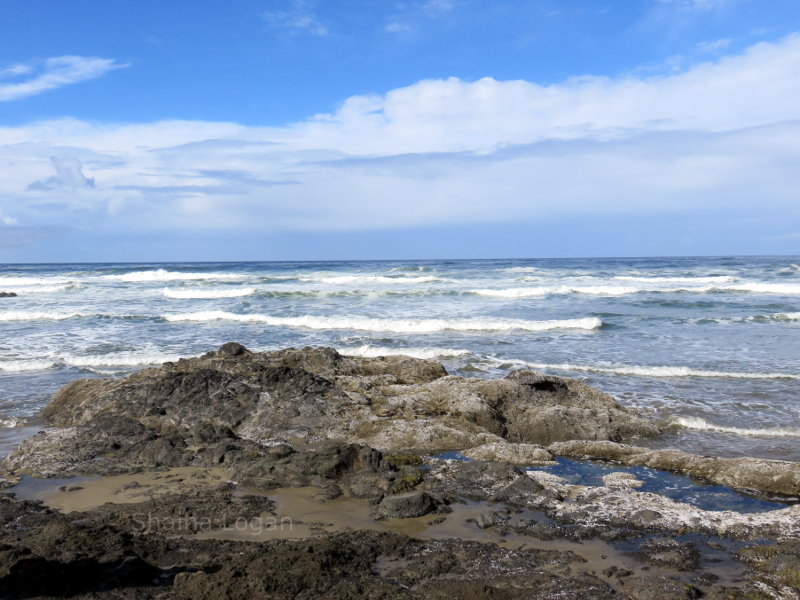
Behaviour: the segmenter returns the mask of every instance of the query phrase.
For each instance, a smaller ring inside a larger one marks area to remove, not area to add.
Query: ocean
[[[404,354],[441,361],[450,373],[470,377],[500,377],[515,369],[527,368],[580,379],[613,395],[620,403],[646,411],[666,428],[663,438],[636,442],[654,447],[674,447],[700,454],[800,459],[800,257],[685,257],[677,258],[625,258],[391,261],[0,265],[0,292],[16,292],[17,298],[0,298],[0,456],[40,426],[34,415],[61,385],[82,377],[123,376],[143,367],[207,352],[230,340],[256,350],[325,345],[350,355]]]

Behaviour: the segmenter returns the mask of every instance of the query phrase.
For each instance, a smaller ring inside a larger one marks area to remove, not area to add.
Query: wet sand
[[[450,504],[452,512],[440,515],[432,514],[417,518],[376,521],[370,517],[372,507],[367,501],[345,497],[329,500],[319,499],[320,490],[313,487],[275,489],[267,492],[248,488],[238,488],[237,494],[266,496],[276,504],[274,510],[256,519],[233,523],[224,528],[205,530],[186,537],[261,542],[278,539],[303,539],[349,530],[366,530],[394,532],[421,539],[454,539],[496,544],[504,548],[547,550],[573,553],[575,558],[571,568],[576,571],[594,574],[621,591],[623,583],[612,568],[630,571],[633,576],[661,576],[681,579],[702,588],[694,578],[696,573],[682,573],[650,565],[637,558],[631,544],[609,543],[596,538],[577,542],[566,539],[544,540],[516,533],[498,532],[495,527],[481,528],[474,521],[488,511],[504,511],[504,505],[484,502],[463,502]],[[139,503],[161,495],[180,493],[212,487],[228,481],[223,469],[187,468],[105,477],[79,477],[59,480],[26,478],[8,491],[23,499],[40,500],[50,507],[65,513],[91,510],[106,503],[119,504]],[[722,584],[740,582],[744,572],[743,566],[730,560],[723,551],[705,548],[700,570],[713,573]],[[513,517],[534,520],[544,525],[552,523],[545,514],[534,511],[514,512]],[[376,569],[396,569],[398,564],[376,565]]]

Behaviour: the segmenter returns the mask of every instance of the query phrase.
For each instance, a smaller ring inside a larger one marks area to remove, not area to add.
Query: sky
[[[236,0],[161,0],[0,0],[0,262],[287,260],[800,254],[800,0]]]

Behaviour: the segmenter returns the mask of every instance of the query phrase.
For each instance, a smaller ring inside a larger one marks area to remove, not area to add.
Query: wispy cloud
[[[720,8],[732,4],[738,0],[656,0],[659,4],[671,5],[684,10],[690,10],[705,11]]]
[[[46,59],[42,65],[21,64],[8,67],[0,72],[3,80],[14,79],[0,83],[0,101],[11,101],[31,96],[68,85],[101,77],[111,71],[129,66],[110,59],[93,57],[71,56],[60,56]]]
[[[417,0],[417,1],[398,5],[398,12],[390,16],[388,21],[384,27],[384,32],[395,34],[407,35],[416,33],[422,22],[437,19],[452,11],[456,5],[454,0]]]
[[[276,29],[280,29],[295,33],[302,32],[317,36],[324,36],[328,35],[329,31],[327,27],[321,23],[310,4],[304,0],[292,0],[286,10],[280,10],[266,11],[261,14],[261,18],[270,26]]]
[[[26,224],[58,223],[110,232],[350,230],[493,221],[523,222],[550,217],[568,219],[575,215],[693,214],[699,209],[737,215],[797,214],[795,192],[800,186],[800,78],[800,36],[793,36],[657,77],[580,77],[549,85],[520,81],[442,79],[423,81],[379,95],[350,97],[334,112],[280,127],[251,127],[232,123],[171,121],[122,125],[90,123],[68,119],[0,129],[0,163],[10,165],[0,185],[3,208]]]

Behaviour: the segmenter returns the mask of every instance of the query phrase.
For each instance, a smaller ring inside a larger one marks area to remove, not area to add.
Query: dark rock
[[[447,508],[441,501],[425,491],[414,491],[405,493],[385,496],[373,511],[374,519],[400,519],[420,517],[433,512],[444,512]]]
[[[0,292],[0,298],[6,298],[13,297],[17,297],[17,294],[13,292]]]
[[[643,543],[640,548],[640,554],[647,562],[653,565],[667,567],[681,571],[695,571],[699,566],[700,553],[693,542],[679,542],[673,539],[661,537],[649,540]]]
[[[661,577],[632,577],[624,580],[623,590],[634,600],[694,600],[702,596],[702,592],[690,584]]]

